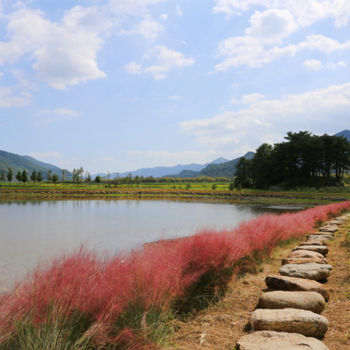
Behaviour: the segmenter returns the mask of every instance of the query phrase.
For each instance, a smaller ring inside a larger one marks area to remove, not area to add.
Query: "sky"
[[[0,0],[0,150],[31,157],[70,170],[82,167],[91,173],[124,172],[146,167],[209,162],[221,156],[230,160],[257,149],[262,143],[281,143],[287,132],[309,131],[317,135],[337,133],[350,127],[350,0],[68,0],[27,0],[20,1]]]

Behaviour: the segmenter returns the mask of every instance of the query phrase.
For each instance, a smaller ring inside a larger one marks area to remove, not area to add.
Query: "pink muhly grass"
[[[14,331],[16,323],[22,320],[28,323],[37,324],[50,322],[53,308],[57,314],[68,316],[77,313],[83,314],[86,320],[87,334],[95,329],[96,339],[103,339],[107,343],[120,345],[115,348],[142,349],[151,348],[153,343],[148,340],[158,337],[152,327],[159,327],[159,323],[165,323],[166,315],[175,307],[181,308],[189,300],[198,299],[202,295],[215,294],[218,288],[225,288],[234,266],[244,258],[244,262],[253,266],[256,258],[267,256],[278,243],[293,238],[299,238],[313,231],[317,224],[350,208],[350,202],[344,202],[317,207],[299,212],[279,215],[265,214],[250,221],[243,223],[233,230],[202,230],[193,236],[171,241],[164,240],[147,246],[142,250],[133,252],[127,256],[120,255],[112,258],[104,259],[83,249],[72,255],[66,255],[55,260],[49,265],[38,267],[29,279],[22,284],[18,284],[12,294],[3,296],[0,300],[0,333]]]

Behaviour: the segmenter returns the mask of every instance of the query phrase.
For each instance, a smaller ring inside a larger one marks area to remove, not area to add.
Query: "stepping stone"
[[[285,258],[283,259],[282,260],[282,265],[291,264],[300,264],[313,263],[324,264],[328,264],[328,260],[327,262],[326,258]]]
[[[250,319],[250,322],[254,330],[267,330],[280,332],[295,333],[318,338],[324,336],[328,329],[328,321],[326,317],[314,313],[310,311],[290,308],[284,309],[258,309],[253,312]]]
[[[321,233],[319,235],[318,233],[316,234],[308,235],[307,238],[309,240],[320,240],[318,241],[324,240],[328,240],[326,241],[332,240],[334,239],[334,235]]]
[[[323,258],[325,257],[321,254],[320,253],[308,250],[295,250],[297,251],[293,251],[289,254],[288,258]]]
[[[284,276],[302,278],[304,278],[317,281],[325,279],[329,277],[332,269],[332,265],[324,264],[310,263],[308,264],[287,264],[280,268],[279,273]]]
[[[312,242],[303,242],[299,244],[299,248],[301,246],[311,246],[309,245],[318,246],[322,246],[327,244],[321,244],[323,243],[318,241],[314,241]]]
[[[325,308],[325,300],[322,295],[316,292],[306,292],[284,291],[271,291],[273,292],[268,292],[260,296],[258,304],[258,308],[269,309],[283,309],[287,308],[300,309],[311,311],[315,313],[320,314]]]
[[[321,254],[324,256],[326,256],[328,254],[329,250],[327,246],[323,246],[321,245],[319,246],[309,245],[307,246],[299,246],[294,248],[293,251],[306,250],[316,252]]]
[[[291,333],[268,331],[258,331],[251,334],[243,336],[238,340],[237,345],[238,350],[279,350],[283,349],[290,350],[329,350],[325,344],[318,340],[314,338],[304,336],[300,334],[295,333]]]
[[[329,222],[329,225],[343,225],[345,222],[345,220],[338,219],[334,219],[336,220],[331,220],[333,221]]]
[[[314,291],[322,295],[327,302],[329,299],[329,293],[324,287],[321,283],[311,280],[301,278],[282,276],[276,275],[272,275],[265,278],[265,282],[268,288],[273,290],[292,291],[301,291],[305,292],[310,291]]]
[[[335,225],[329,226],[331,225],[327,225],[327,226],[320,227],[319,230],[321,232],[327,232],[336,233],[334,232],[339,231],[339,228]]]

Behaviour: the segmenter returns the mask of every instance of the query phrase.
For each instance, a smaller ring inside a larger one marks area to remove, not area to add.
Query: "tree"
[[[43,176],[40,170],[37,175],[37,180],[40,184],[43,180]]]
[[[273,181],[272,170],[272,155],[273,147],[265,142],[257,149],[251,161],[251,170],[252,180],[255,188],[268,188]]]
[[[137,186],[138,189],[139,187],[140,182],[141,184],[141,180],[140,176],[136,175],[134,180]]]
[[[26,170],[24,169],[21,175],[21,180],[24,184],[25,185],[28,180],[28,178]]]
[[[92,181],[91,177],[90,172],[86,171],[85,176],[85,177],[86,182],[90,182],[89,183]]]
[[[3,170],[1,170],[0,177],[0,181],[3,181],[1,182],[6,181],[6,179],[5,174]]]
[[[19,182],[23,181],[22,180],[22,175],[20,171],[18,171],[18,173],[16,175],[16,180]]]
[[[234,173],[234,177],[235,177],[234,181],[235,187],[241,186],[243,188],[251,188],[252,186],[252,181],[251,160],[246,159],[245,157],[241,157],[239,160]]]
[[[52,180],[52,170],[48,170],[48,173],[47,178],[49,182]]]
[[[101,176],[97,175],[95,178],[95,182],[98,183],[100,183],[102,179],[101,180]]]
[[[55,185],[58,181],[59,179],[59,176],[56,174],[52,175],[52,181]]]
[[[62,169],[62,182],[66,181],[65,180],[65,170]]]
[[[9,168],[6,176],[9,183],[9,187],[13,179],[13,173],[11,168]]]
[[[34,170],[31,175],[30,177],[31,181],[33,181],[35,183],[37,179],[37,174],[35,170]]]

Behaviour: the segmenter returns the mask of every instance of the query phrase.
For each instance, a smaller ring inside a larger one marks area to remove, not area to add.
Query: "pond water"
[[[20,280],[37,265],[40,261],[49,259],[61,253],[78,250],[81,246],[100,252],[107,252],[112,254],[137,248],[143,244],[165,238],[174,238],[192,235],[202,228],[222,229],[227,228],[233,228],[243,221],[249,220],[265,212],[281,213],[287,211],[299,210],[303,208],[280,206],[276,207],[259,205],[209,201],[159,200],[62,200],[60,201],[0,201],[0,290],[6,288],[12,288],[14,281]]]

